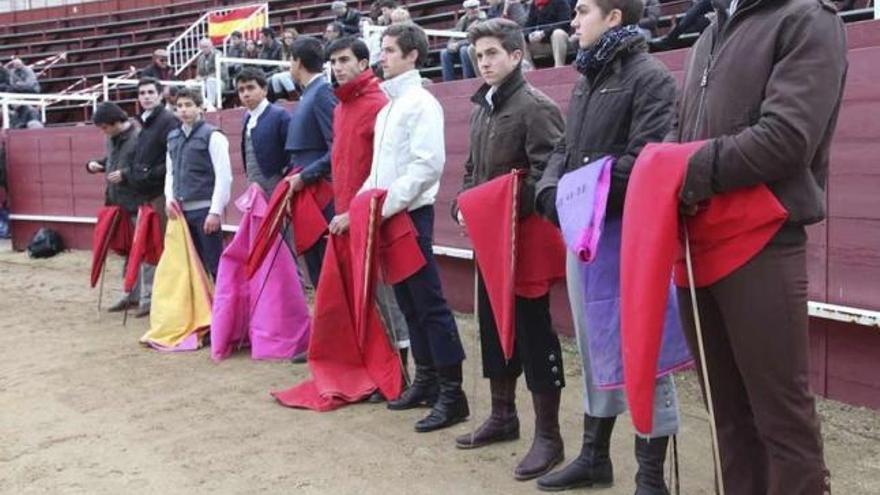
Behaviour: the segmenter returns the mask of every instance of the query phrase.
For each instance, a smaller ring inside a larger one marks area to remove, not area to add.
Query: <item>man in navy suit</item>
[[[301,170],[288,178],[294,191],[300,191],[306,186],[320,180],[330,180],[330,160],[333,141],[333,114],[337,101],[332,87],[323,74],[324,55],[321,42],[314,37],[299,37],[290,48],[291,75],[301,89],[301,98],[292,111],[285,149],[290,153],[290,165]],[[326,242],[322,239],[304,255],[312,285],[317,287]],[[335,216],[332,202],[325,210],[324,214],[328,222]]]
[[[285,147],[290,120],[290,116],[286,110],[277,105],[269,103],[267,99],[267,81],[264,72],[258,69],[244,68],[236,77],[236,86],[240,100],[247,109],[244,120],[241,141],[241,154],[248,181],[259,185],[269,197],[286,172],[289,164],[289,155]]]

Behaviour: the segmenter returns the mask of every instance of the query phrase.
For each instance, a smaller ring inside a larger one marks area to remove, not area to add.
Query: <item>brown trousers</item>
[[[824,460],[819,421],[809,383],[806,253],[803,245],[770,245],[748,263],[712,286],[697,290],[697,299],[718,430],[724,484],[727,495],[812,495],[830,492],[830,482]],[[684,330],[694,356],[699,357],[690,291],[678,289],[678,297]]]

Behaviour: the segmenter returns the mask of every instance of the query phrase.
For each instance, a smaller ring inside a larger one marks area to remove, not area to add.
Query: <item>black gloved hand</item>
[[[539,214],[543,216],[559,228],[559,223],[558,214],[556,208],[556,199],[557,187],[551,187],[543,190],[539,193],[536,203],[536,207]]]

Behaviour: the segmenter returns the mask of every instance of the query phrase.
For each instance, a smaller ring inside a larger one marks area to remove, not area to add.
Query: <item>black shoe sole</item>
[[[456,448],[463,450],[470,450],[494,444],[518,440],[520,437],[520,433],[517,429],[517,431],[507,433],[481,442],[471,443],[460,443],[456,438],[455,444]]]
[[[518,481],[527,481],[535,479],[540,477],[550,472],[557,466],[563,462],[564,458],[564,453],[560,453],[558,457],[549,463],[544,469],[539,472],[525,474],[521,474],[514,472],[514,479]]]
[[[443,429],[456,425],[467,420],[467,415],[462,417],[457,417],[446,421],[437,425],[433,425],[428,427],[420,427],[417,423],[414,427],[414,430],[418,433],[426,433]]]
[[[558,492],[583,488],[608,488],[613,486],[613,482],[599,482],[587,481],[561,486],[548,487],[537,484],[536,486],[539,491],[550,492]]]
[[[396,411],[400,411],[421,408],[429,408],[433,407],[436,398],[433,400],[423,400],[418,402],[405,404],[395,404],[394,401],[389,401],[387,404],[387,409]]]

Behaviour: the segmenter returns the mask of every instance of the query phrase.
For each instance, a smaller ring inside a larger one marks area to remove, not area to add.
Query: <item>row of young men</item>
[[[820,494],[830,489],[814,402],[807,386],[805,225],[823,218],[822,187],[846,70],[844,30],[833,9],[819,0],[747,1],[718,7],[717,18],[692,51],[677,116],[675,81],[665,66],[648,54],[637,26],[644,6],[641,0],[578,0],[572,24],[580,46],[575,68],[582,74],[573,90],[566,125],[553,101],[525,81],[520,70],[525,42],[519,26],[502,18],[479,24],[468,31],[484,84],[473,97],[470,153],[462,186],[470,188],[517,168],[529,169],[520,197],[526,209],[556,222],[556,186],[560,177],[605,154],[615,156],[607,216],[620,218],[631,170],[640,151],[648,142],[707,140],[690,161],[680,200],[683,214],[693,215],[716,194],[755,184],[767,184],[788,211],[788,223],[756,257],[722,281],[697,291],[719,438],[723,481],[727,494]],[[387,406],[394,410],[430,405],[431,411],[414,426],[421,433],[464,422],[470,411],[460,383],[463,352],[455,321],[444,299],[432,250],[434,205],[445,160],[443,109],[423,87],[417,68],[428,55],[427,39],[420,27],[404,24],[389,27],[383,35],[380,62],[386,80],[380,84],[369,69],[369,53],[362,41],[343,37],[326,50],[339,86],[335,92],[320,75],[321,49],[293,54],[293,68],[315,69],[292,116],[265,101],[265,78],[243,72],[236,81],[239,94],[248,111],[241,146],[248,178],[269,192],[282,179],[296,190],[332,174],[335,211],[326,211],[331,235],[343,235],[349,229],[348,204],[358,191],[376,188],[388,190],[382,217],[405,212],[412,218],[427,265],[393,288],[394,298],[406,320],[416,373],[412,385]],[[513,471],[518,480],[538,479],[539,489],[553,491],[613,483],[610,440],[616,418],[626,407],[622,390],[600,390],[592,381],[586,324],[577,274],[579,261],[569,255],[567,279],[583,370],[584,430],[580,453],[567,467],[550,473],[564,458],[557,411],[564,379],[559,341],[552,328],[548,297],[516,300],[516,347],[512,361],[504,360],[484,283],[478,287],[484,377],[490,379],[492,414],[474,433],[455,438],[458,448],[475,448],[520,437],[514,396],[518,376],[524,372],[535,410],[535,432],[531,448]],[[184,125],[169,136],[167,198],[180,203],[196,238],[202,230],[220,250],[218,185],[226,175],[215,171],[213,150],[221,148],[223,135],[200,119],[198,95],[180,94],[177,111]],[[662,474],[667,443],[680,427],[673,379],[657,379],[653,433],[635,438],[636,494],[668,494]],[[681,293],[680,311],[692,353],[697,354],[695,324],[686,291]],[[315,148],[290,149],[296,125]],[[334,103],[331,113],[320,109],[321,94]],[[284,179],[292,164],[305,167]],[[212,256],[202,255],[210,271]],[[313,282],[321,275],[310,266]]]

